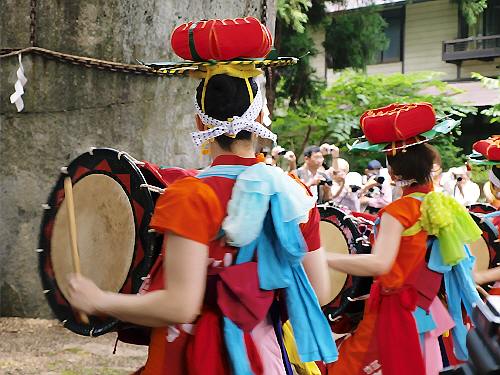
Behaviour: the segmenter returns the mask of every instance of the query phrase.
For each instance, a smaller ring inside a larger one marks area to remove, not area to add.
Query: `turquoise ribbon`
[[[434,239],[432,245],[431,253],[428,264],[430,269],[444,274],[445,289],[447,297],[448,306],[448,310],[455,323],[455,327],[451,330],[455,350],[454,350],[456,358],[464,361],[468,359],[468,352],[466,344],[467,329],[463,323],[462,310],[462,303],[465,308],[468,315],[471,316],[473,305],[478,303],[481,299],[475,287],[472,277],[472,269],[475,259],[471,254],[467,246],[464,246],[467,257],[454,266],[444,264],[440,251],[439,241]]]

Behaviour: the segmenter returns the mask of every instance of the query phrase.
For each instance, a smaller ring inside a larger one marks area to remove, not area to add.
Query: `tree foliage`
[[[285,26],[297,33],[303,33],[305,30],[305,26],[308,20],[307,12],[311,7],[313,3],[309,0],[278,0],[277,5],[277,16]]]
[[[356,12],[345,13],[335,17],[325,14],[325,0],[278,0],[277,27],[277,46],[280,55],[301,57],[297,65],[285,69],[278,73],[282,89],[277,95],[285,94],[291,107],[315,100],[320,96],[324,85],[316,75],[309,60],[318,53],[311,35],[313,30],[320,28],[325,31],[326,40],[324,45],[326,54],[333,57],[334,67],[339,68],[352,67],[364,69],[368,63],[373,60],[374,55],[384,49],[387,45],[387,40],[384,33],[385,22],[372,6]],[[343,0],[337,0],[338,4]]]
[[[373,61],[377,53],[387,48],[389,42],[384,33],[385,28],[387,24],[373,5],[369,7],[360,9],[355,12],[345,12],[333,17],[326,29],[326,36],[324,45],[326,53],[331,61],[331,67],[334,69],[342,69],[350,67],[360,69],[365,69],[366,65]]]
[[[458,0],[459,7],[468,25],[474,25],[487,7],[487,0]]]
[[[345,151],[347,143],[362,135],[359,125],[359,118],[363,112],[369,109],[381,107],[396,102],[417,102],[424,101],[432,103],[439,119],[445,116],[464,117],[470,113],[475,113],[476,108],[455,104],[451,95],[457,91],[438,79],[439,73],[425,72],[408,74],[378,75],[368,75],[352,70],[347,70],[340,74],[331,87],[324,89],[318,99],[314,101],[306,101],[292,109],[286,107],[286,100],[280,100],[279,105],[280,111],[276,112],[277,117],[274,122],[273,129],[277,134],[282,146],[295,151],[298,155],[302,153],[305,146],[314,144],[319,145],[325,142],[337,144]],[[452,137],[443,137],[435,143],[441,152],[444,161],[452,165],[459,163],[463,158],[459,154],[459,148],[453,145]],[[354,158],[347,154],[354,169],[363,169],[367,159],[371,159],[375,155],[368,155],[356,154]],[[278,89],[284,89],[282,85]]]

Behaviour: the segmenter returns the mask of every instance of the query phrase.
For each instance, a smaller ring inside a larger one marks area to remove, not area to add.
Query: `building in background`
[[[488,0],[488,7],[472,28],[466,23],[457,3],[449,0],[421,0],[411,1],[383,0],[349,0],[342,4],[327,4],[327,12],[333,16],[340,12],[355,12],[360,9],[372,5],[378,5],[382,16],[387,23],[385,33],[390,42],[386,50],[380,52],[375,62],[367,67],[367,74],[410,73],[420,71],[434,71],[443,73],[442,80],[464,92],[455,96],[456,102],[474,105],[481,109],[500,102],[500,92],[483,87],[480,82],[471,78],[471,73],[476,72],[484,76],[495,77],[500,76],[500,0]],[[466,119],[463,123],[463,135],[459,142],[467,150],[472,141],[495,132],[485,116],[477,115]],[[325,39],[324,31],[320,30],[314,33],[315,48],[320,52],[311,60],[318,76],[322,77],[331,85],[335,78],[335,72],[327,66],[328,59],[322,43]]]

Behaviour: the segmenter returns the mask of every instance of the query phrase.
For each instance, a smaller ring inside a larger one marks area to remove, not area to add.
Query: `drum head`
[[[357,219],[348,212],[334,206],[327,205],[323,205],[318,207],[321,216],[320,229],[320,234],[323,248],[328,252],[344,254],[365,254],[371,252],[371,248],[368,238],[372,228],[373,224],[367,220],[361,219]],[[342,315],[347,314],[353,316],[362,314],[364,303],[361,301],[352,302],[348,298],[355,298],[368,292],[371,284],[371,278],[361,277],[356,277],[330,269],[331,285],[331,302],[322,309],[332,325],[332,330],[337,333],[341,333],[344,328],[340,328],[336,324],[332,322]],[[351,328],[346,328],[347,332]]]
[[[80,259],[81,273],[95,282],[98,287],[106,291],[118,292],[125,283],[133,258],[135,241],[135,227],[133,211],[126,192],[116,180],[104,174],[91,174],[80,179],[73,187],[76,226],[77,230],[77,242]],[[63,295],[67,298],[67,275],[74,272],[69,235],[66,201],[64,199],[55,217],[51,246],[51,259],[54,269],[56,281]]]
[[[338,226],[331,222],[325,220],[320,222],[320,235],[322,247],[328,252],[333,253],[348,254],[350,253],[348,244],[346,238]],[[329,268],[331,288],[331,292],[329,300],[332,301],[338,296],[346,284],[347,278],[347,274]]]
[[[146,179],[132,158],[116,150],[103,148],[92,150],[75,158],[67,168],[67,173],[61,174],[50,195],[45,208],[41,226],[39,245],[39,269],[45,294],[51,308],[58,319],[63,322],[65,327],[78,334],[89,336],[98,336],[117,329],[120,322],[115,319],[90,316],[88,325],[82,323],[67,301],[68,290],[67,275],[73,271],[64,188],[64,179],[69,176],[72,180],[75,209],[77,240],[82,275],[91,278],[101,289],[129,294],[138,292],[143,278],[148,274],[159,252],[158,242],[155,235],[148,233],[148,227],[153,212],[155,196],[143,185],[148,183],[160,187],[165,187],[156,179],[151,181]]]
[[[480,271],[489,269],[490,263],[490,254],[488,244],[485,238],[482,236],[477,241],[469,245],[470,246],[470,250],[472,254],[476,259],[476,269]]]

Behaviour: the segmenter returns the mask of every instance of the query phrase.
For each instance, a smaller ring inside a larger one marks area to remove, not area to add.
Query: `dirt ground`
[[[147,351],[147,347],[118,343],[116,354],[112,354],[117,334],[112,333],[96,338],[90,338],[77,335],[62,327],[60,323],[56,320],[9,318],[0,318],[0,374],[11,375],[26,375],[30,374],[45,375],[53,374],[72,375],[93,375],[97,374],[110,375],[116,375],[129,374],[142,366],[145,362]]]

